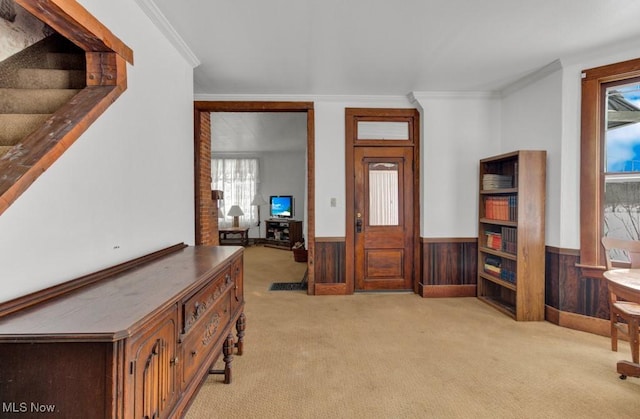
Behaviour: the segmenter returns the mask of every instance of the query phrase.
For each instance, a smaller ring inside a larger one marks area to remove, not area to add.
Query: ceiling
[[[411,92],[447,91],[453,92],[498,90],[556,60],[640,39],[640,1],[634,0],[398,0],[191,0],[187,2],[171,0],[152,0],[201,63],[194,70],[195,94],[269,95],[405,95]]]
[[[196,95],[305,96],[338,95],[406,95],[411,92],[454,92],[499,90],[555,61],[625,44],[640,42],[640,0],[333,0],[147,0],[153,2],[196,57],[193,61],[201,63],[194,69],[194,91]],[[266,150],[292,150],[306,147],[306,116],[301,114],[245,114],[219,114],[212,122],[212,150],[219,152],[258,152]]]
[[[297,151],[306,150],[307,142],[307,116],[306,112],[289,113],[275,112],[268,113],[264,112],[212,112],[211,117],[211,148],[213,154],[220,153],[228,154]]]

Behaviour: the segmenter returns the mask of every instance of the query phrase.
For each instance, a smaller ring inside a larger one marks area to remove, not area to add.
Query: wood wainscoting
[[[327,237],[316,237],[315,244],[314,266],[313,267],[315,275],[314,289],[310,290],[310,294],[317,295],[344,295],[348,293],[346,281],[345,262],[345,238]]]
[[[477,238],[435,238],[433,239],[421,239],[421,245],[420,258],[414,262],[421,264],[422,280],[416,279],[418,292],[422,297],[476,297],[477,243]],[[315,241],[314,271],[315,275],[314,289],[308,292],[313,295],[343,295],[348,293],[345,274],[345,239],[340,237],[317,237]]]
[[[476,297],[477,271],[477,238],[421,238],[422,279],[418,285],[418,293],[423,297]]]
[[[585,276],[578,266],[580,251],[546,246],[545,298],[546,310],[544,319],[560,326],[605,336],[609,336],[610,331],[607,286],[605,278]]]

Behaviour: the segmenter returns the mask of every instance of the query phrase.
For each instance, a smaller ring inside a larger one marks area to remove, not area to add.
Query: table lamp
[[[243,211],[242,211],[238,205],[232,205],[230,209],[227,214],[228,215],[233,217],[232,227],[239,227],[239,217],[244,215]]]

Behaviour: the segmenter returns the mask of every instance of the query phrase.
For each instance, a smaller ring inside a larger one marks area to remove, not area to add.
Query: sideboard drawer
[[[223,294],[208,311],[199,318],[203,320],[195,327],[193,327],[182,343],[183,352],[182,356],[183,362],[183,382],[188,383],[201,365],[206,357],[213,353],[212,349],[220,339],[225,330],[225,326],[229,323],[231,315],[230,310],[230,303],[231,293],[227,292]]]
[[[216,304],[218,299],[232,286],[233,281],[229,266],[225,270],[218,274],[214,280],[191,296],[184,301],[182,309],[183,318],[182,333],[186,333]]]
[[[243,301],[243,257],[241,256],[233,260],[230,265],[231,275],[232,279],[234,283],[231,298],[231,307],[234,312],[238,307],[242,305]]]

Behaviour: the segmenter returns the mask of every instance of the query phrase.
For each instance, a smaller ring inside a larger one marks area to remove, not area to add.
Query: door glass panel
[[[609,87],[606,91],[605,152],[605,177],[604,222],[604,235],[624,239],[640,240],[640,82],[633,83]]]
[[[358,121],[357,130],[357,140],[409,140],[409,122],[374,121]]]
[[[369,225],[374,226],[397,226],[399,218],[399,208],[398,163],[369,163]]]

